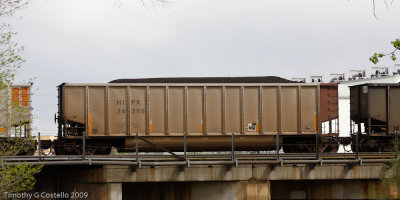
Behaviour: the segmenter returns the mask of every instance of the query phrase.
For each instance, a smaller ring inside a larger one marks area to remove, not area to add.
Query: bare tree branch
[[[379,20],[379,19],[376,15],[376,11],[375,0],[373,0],[373,14],[376,19]]]
[[[386,1],[387,0],[384,0],[384,1],[386,8],[387,12],[388,10],[388,5]]]

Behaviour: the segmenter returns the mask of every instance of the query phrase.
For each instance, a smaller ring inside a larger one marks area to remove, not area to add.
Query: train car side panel
[[[221,117],[222,119],[222,87],[217,87],[211,86],[213,87],[207,87],[206,98],[206,133],[209,134],[217,134],[217,135],[221,134],[222,130],[221,123],[222,125]]]
[[[105,96],[105,87],[89,87],[89,103],[88,112],[89,114],[88,119],[88,134],[91,135],[103,134],[106,132],[105,129],[105,123],[106,125],[105,116],[105,105],[106,101]]]
[[[322,130],[321,130],[323,134],[333,134],[338,135],[339,131],[339,118],[338,89],[338,84],[336,83],[321,83],[320,88],[320,117],[319,117],[322,124]]]
[[[392,132],[396,131],[399,132],[400,130],[400,87],[390,87],[390,101],[389,99],[390,104],[389,109],[390,107],[390,121],[389,119],[390,124],[389,131]]]
[[[131,87],[131,134],[140,133],[145,133],[146,131],[146,87]]]
[[[367,103],[369,114],[368,112],[368,117],[372,119],[377,120],[384,123],[387,123],[387,104],[388,100],[387,95],[387,87],[370,87],[368,90],[368,100],[367,98],[368,103]]]
[[[184,98],[185,88],[183,87],[169,87],[168,104],[168,132],[172,134],[176,133],[180,133],[181,136],[184,132],[184,120],[185,116],[184,109]]]
[[[63,92],[64,97],[62,97],[66,100],[64,102],[63,109],[64,115],[61,117],[63,117],[65,121],[67,121],[79,124],[85,124],[85,104],[86,106],[85,97],[85,87],[80,86],[77,86],[73,87],[66,87]]]
[[[159,135],[165,131],[165,93],[165,87],[150,87],[150,91],[149,92],[150,94],[149,99],[150,103],[148,108],[150,113],[149,118],[149,134],[157,134]]]
[[[245,128],[244,133],[249,134],[255,134],[259,132],[259,105],[260,107],[259,98],[259,87],[244,87],[244,109],[243,107],[244,113],[244,122]]]
[[[262,118],[262,126],[264,133],[269,134],[273,134],[275,135],[278,131],[278,116],[279,118],[278,111],[278,87],[274,86],[263,86],[263,95],[262,100],[263,100],[262,104],[263,108],[262,113],[263,113]]]
[[[304,133],[315,133],[317,130],[317,126],[316,128],[317,123],[316,119],[317,111],[317,99],[315,98],[317,94],[317,88],[313,87],[302,87],[301,94],[301,117],[300,115],[301,121],[301,132]]]
[[[108,104],[109,110],[110,130],[109,134],[112,135],[126,135],[127,113],[127,99],[126,88],[124,87],[110,87],[109,90],[109,97]]]
[[[203,87],[189,87],[188,90],[188,94],[187,107],[188,111],[187,115],[188,119],[187,118],[188,128],[188,133],[191,135],[199,135],[203,133]]]
[[[241,122],[240,119],[241,119],[240,114],[240,87],[226,87],[226,97],[225,95],[226,104],[225,102],[226,108],[226,113],[225,117],[226,121],[226,130],[227,132],[231,132],[240,133]]]
[[[281,118],[282,134],[291,134],[298,133],[298,87],[282,87],[281,90]]]

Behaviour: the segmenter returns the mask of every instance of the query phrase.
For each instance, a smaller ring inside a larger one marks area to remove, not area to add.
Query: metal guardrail
[[[295,159],[294,157],[282,158],[282,156],[279,160],[273,159],[256,159],[248,160],[244,159],[224,160],[171,160],[160,160],[144,161],[138,160],[134,157],[100,157],[86,156],[85,158],[76,156],[70,157],[59,156],[57,157],[41,157],[40,160],[36,157],[3,157],[2,165],[15,165],[20,164],[43,165],[123,165],[134,166],[140,168],[143,166],[184,166],[189,167],[192,165],[231,165],[236,167],[240,165],[256,165],[260,164],[271,165],[278,165],[282,166],[286,164],[302,164],[319,165],[321,166],[327,164],[341,164],[362,165],[366,163],[387,163],[393,161],[394,159],[383,158],[379,159],[365,159],[361,158],[357,159],[349,159],[345,158],[341,159],[311,159]],[[400,158],[396,159],[400,161]],[[247,156],[252,156],[251,154]]]
[[[39,139],[39,153],[37,157],[1,157],[1,165],[29,164],[36,165],[126,165],[139,167],[144,166],[184,166],[189,167],[192,165],[231,165],[235,166],[253,164],[279,165],[290,164],[308,164],[312,165],[335,164],[363,165],[363,163],[387,163],[399,158],[394,154],[371,154],[376,159],[363,159],[357,149],[355,153],[344,156],[342,154],[332,154],[333,158],[328,157],[318,151],[314,153],[296,154],[279,154],[279,134],[276,135],[276,140],[277,146],[276,153],[263,157],[253,158],[259,156],[252,154],[235,154],[235,140],[234,133],[232,133],[232,141],[230,154],[225,154],[226,158],[221,157],[209,158],[215,155],[206,155],[200,160],[193,159],[193,160],[188,159],[187,150],[186,132],[184,135],[183,156],[177,154],[163,147],[153,143],[136,134],[136,155],[128,157],[117,157],[107,156],[103,157],[86,155],[85,146],[86,146],[85,135],[83,135],[82,145],[83,154],[80,156],[64,156],[48,157],[42,155],[41,150],[40,133],[38,133]],[[161,159],[146,160],[145,156],[139,157],[139,139],[171,155],[174,160],[165,160]],[[318,148],[318,139],[316,139],[316,144]],[[398,137],[396,133],[396,145]],[[342,155],[342,159],[337,157]],[[392,158],[387,159],[388,155]],[[358,144],[358,137],[356,137],[357,142]],[[326,157],[325,159],[321,157]],[[147,161],[142,161],[142,159]]]
[[[327,164],[345,164],[362,165],[366,163],[387,163],[393,161],[392,159],[369,159],[347,160],[332,160],[328,159],[312,160],[250,160],[238,160],[230,161],[232,160],[220,161],[192,161],[188,160],[184,161],[147,161],[111,160],[108,161],[91,158],[87,158],[83,160],[57,160],[39,161],[35,162],[31,161],[25,162],[3,162],[2,165],[14,165],[18,164],[41,165],[122,165],[135,166],[139,168],[143,166],[184,166],[189,167],[193,165],[231,165],[236,167],[242,165],[256,165],[260,164],[273,165],[277,165],[282,166],[286,164],[302,164],[319,165],[321,166]]]

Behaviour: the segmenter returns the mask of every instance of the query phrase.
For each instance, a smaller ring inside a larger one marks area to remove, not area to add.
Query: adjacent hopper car
[[[235,149],[245,151],[276,150],[277,143],[286,152],[314,152],[318,147],[321,152],[337,152],[338,146],[338,94],[337,84],[311,83],[313,84],[298,83],[275,77],[240,77],[236,78],[190,78],[148,79],[126,79],[116,80],[106,84],[77,84],[63,83],[58,88],[59,92],[58,129],[58,138],[55,142],[55,149],[57,154],[82,154],[82,138],[85,137],[86,153],[91,154],[108,154],[113,146],[120,151],[135,151],[136,145],[136,134],[149,141],[172,151],[183,151],[184,135],[187,134],[187,151],[225,151],[231,148],[232,132],[234,135]],[[140,151],[159,151],[155,147],[140,140]]]
[[[393,151],[393,142],[400,130],[400,84],[364,84],[350,87],[350,105],[351,122],[352,148],[353,152],[357,150],[356,144],[358,143],[358,151],[373,152]]]

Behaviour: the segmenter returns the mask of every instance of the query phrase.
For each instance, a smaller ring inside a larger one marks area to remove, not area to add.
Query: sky
[[[289,1],[275,0],[255,0],[251,1],[227,0],[177,0],[162,4],[154,0],[34,0],[25,9],[17,12],[15,16],[1,20],[11,23],[14,31],[19,33],[14,39],[26,48],[22,56],[26,61],[17,74],[17,82],[34,78],[34,95],[32,99],[34,118],[34,133],[39,131],[44,135],[56,135],[56,126],[53,115],[57,112],[57,86],[64,82],[73,83],[103,83],[120,78],[179,77],[218,76],[278,76],[289,79],[295,77],[308,77],[312,75],[323,75],[325,81],[329,81],[331,73],[346,73],[350,70],[359,69],[370,70],[374,65],[367,59],[375,52],[388,52],[392,50],[390,41],[400,37],[400,1],[396,0],[387,2],[376,0],[376,19],[373,12],[373,1],[328,0],[324,1],[316,0]],[[386,59],[377,66],[392,67],[397,63]]]

